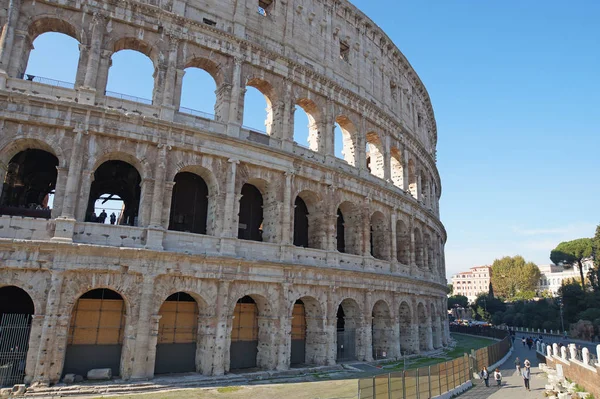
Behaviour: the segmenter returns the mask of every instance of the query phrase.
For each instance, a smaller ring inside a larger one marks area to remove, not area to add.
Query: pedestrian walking
[[[530,361],[527,359],[525,359],[524,364],[525,367],[530,367],[531,365]]]
[[[524,348],[526,345],[526,338],[524,337],[522,337],[522,342]]]
[[[517,357],[515,361],[516,370],[520,375],[521,371],[521,363],[519,357]]]
[[[489,374],[487,368],[488,367],[483,367],[483,368],[480,374],[482,379],[484,380],[486,387],[489,387]]]
[[[530,391],[530,379],[531,373],[530,368],[531,367],[527,366],[523,369],[522,374],[522,376],[524,381],[524,385],[526,389],[526,390]]]
[[[496,368],[495,372],[494,373],[494,378],[496,382],[498,387],[501,387],[502,381],[502,375],[499,369],[500,368]]]

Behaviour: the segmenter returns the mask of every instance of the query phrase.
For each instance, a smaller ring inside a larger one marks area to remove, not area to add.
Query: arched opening
[[[2,187],[2,194],[0,200],[0,213],[4,215],[50,218],[53,204],[56,185],[58,160],[53,154],[42,150],[34,149],[27,149],[16,154],[9,162]]]
[[[230,369],[245,369],[257,367],[257,360],[259,339],[258,314],[258,308],[256,303],[252,297],[245,296],[238,300],[235,306],[232,324],[230,355]]]
[[[266,82],[259,79],[250,79],[247,83],[246,92],[244,98],[244,104],[243,123],[244,127],[254,132],[271,135],[272,131],[273,115],[271,96],[272,87]]]
[[[120,219],[117,223],[123,225],[135,226],[138,225],[138,216],[141,192],[141,178],[139,172],[131,164],[117,160],[111,160],[104,163],[97,168],[94,174],[94,181],[92,182],[86,215],[86,221],[90,222],[97,221],[100,209],[95,208],[97,200],[101,198],[111,198],[116,195],[123,203],[123,208]]]
[[[419,348],[421,352],[427,351],[429,346],[428,343],[430,342],[431,336],[430,337],[431,332],[429,328],[429,323],[428,323],[426,310],[423,304],[419,303],[417,307],[418,326],[419,344]]]
[[[290,364],[295,365],[304,364],[306,356],[306,339],[307,331],[306,316],[304,302],[301,300],[297,300],[294,305],[292,315],[291,342],[291,353]]]
[[[33,42],[28,58],[24,75],[24,79],[41,83],[68,88],[74,88],[77,77],[80,56],[79,41],[69,34],[54,32],[46,32],[37,36]]]
[[[120,98],[125,100],[149,104],[153,104],[153,98],[155,78],[155,67],[151,57],[152,50],[148,45],[135,39],[122,39],[115,46],[115,52],[112,56],[108,76],[106,91],[106,95],[112,97]]]
[[[396,255],[398,262],[399,262],[405,265],[410,265],[410,233],[408,228],[406,224],[401,220],[397,220],[396,225]]]
[[[394,342],[392,320],[388,305],[383,301],[378,301],[374,306],[372,312],[372,355],[375,360],[388,358],[396,356],[392,352],[393,350]]]
[[[318,108],[314,102],[308,99],[301,99],[296,102],[294,117],[294,141],[302,146],[307,147],[313,151],[319,151],[322,139],[316,119],[318,112]]]
[[[402,153],[395,147],[391,149],[391,178],[394,185],[404,190],[404,170],[402,160]]]
[[[160,318],[159,322],[158,337],[156,349],[155,374],[194,372],[197,371],[196,362],[197,343],[198,335],[199,311],[198,304],[190,294],[179,292],[169,296],[161,306],[159,312]]]
[[[337,314],[337,354],[336,358],[338,362],[348,361],[357,359],[357,335],[356,330],[360,325],[361,320],[359,306],[353,299],[344,299],[338,307]]]
[[[422,268],[424,267],[424,256],[423,252],[424,252],[422,235],[419,229],[415,227],[414,232],[415,254],[415,262],[417,267]]]
[[[215,119],[217,100],[217,88],[215,80],[211,74],[201,67],[202,63],[194,63],[193,66],[189,66],[185,69],[185,73],[182,80],[181,94],[179,107],[179,111],[185,113],[209,119]]]
[[[415,163],[413,159],[408,160],[408,170],[409,186],[409,190],[414,199],[418,197],[417,176]]]
[[[430,310],[432,329],[432,335],[433,345],[434,349],[440,348],[442,346],[441,333],[438,314],[437,313],[434,305],[430,303]]]
[[[343,215],[342,211],[338,207],[337,213],[336,230],[337,250],[342,253],[346,253],[345,234],[345,224]]]
[[[377,133],[373,132],[369,132],[366,136],[366,154],[368,161],[368,168],[373,175],[380,178],[385,178],[385,172],[384,174],[385,166],[383,145]]]
[[[389,231],[385,216],[381,212],[377,211],[371,217],[371,232],[370,236],[371,244],[371,255],[375,258],[383,260],[389,260]]]
[[[336,157],[343,159],[349,164],[356,167],[356,129],[350,119],[344,116],[340,116],[335,119],[334,138],[334,153]]]
[[[254,185],[248,184],[244,184],[241,193],[239,219],[238,238],[240,239],[254,241],[263,241],[263,198],[261,192]]]
[[[297,196],[295,201],[294,208],[294,235],[293,244],[296,246],[307,248],[309,247],[309,221],[308,216],[309,214],[307,206],[303,199],[299,196]]]
[[[400,344],[402,355],[412,354],[415,353],[415,343],[413,340],[413,327],[412,316],[410,308],[407,302],[402,302],[399,308],[400,336]]]
[[[24,290],[15,286],[6,286],[0,288],[0,387],[10,386],[23,383],[25,377],[27,354],[29,343],[30,328],[32,316],[35,312],[33,300]]]
[[[208,199],[209,191],[206,182],[199,176],[193,173],[187,172],[180,172],[174,177],[175,185],[173,189],[169,225],[169,230],[203,234],[207,234]]]
[[[123,200],[117,195],[106,193],[104,193],[99,196],[94,205],[94,212],[91,216],[89,221],[104,224],[118,225],[122,223],[124,204]]]
[[[338,229],[336,233],[338,237],[343,234],[344,253],[347,253],[357,255],[361,255],[361,242],[360,238],[361,220],[360,213],[357,207],[353,203],[345,201],[338,208]],[[342,228],[340,230],[340,223],[342,223]],[[342,216],[341,220],[339,217],[340,213]],[[338,250],[339,248],[339,241],[338,239]]]
[[[124,337],[126,312],[124,300],[120,294],[109,289],[100,288],[89,291],[79,297],[73,309],[69,329],[63,374],[75,374],[86,376],[89,370],[100,368],[111,368],[113,377],[120,375],[121,356]]]

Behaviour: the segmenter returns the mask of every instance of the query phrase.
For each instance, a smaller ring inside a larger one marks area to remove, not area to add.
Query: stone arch
[[[139,52],[143,54],[149,58],[153,63],[156,67],[158,60],[159,54],[159,50],[149,43],[141,39],[128,36],[130,37],[122,37],[115,40],[114,41],[111,46],[112,48],[113,54],[123,50],[131,50]]]
[[[321,207],[321,199],[319,195],[313,191],[307,190],[303,190],[297,194],[294,206],[294,245],[300,246],[304,246],[309,248],[324,249],[325,245],[325,235],[323,223],[323,215]],[[300,240],[296,240],[297,233],[301,235]],[[306,243],[306,245],[298,245],[298,244]],[[301,199],[301,203],[297,200]]]
[[[350,298],[346,298],[339,302],[336,315],[337,322],[336,327],[337,332],[336,337],[336,341],[337,353],[336,358],[338,362],[342,361],[355,360],[358,358],[361,344],[360,335],[360,331],[363,321],[362,310],[357,300]]]
[[[194,54],[194,56],[181,65],[181,70],[177,73],[181,74],[181,81],[180,86],[176,85],[174,86],[177,91],[173,95],[175,106],[181,112],[195,114],[191,111],[198,111],[203,112],[202,116],[209,118],[210,114],[214,114],[215,119],[221,121],[226,121],[228,117],[227,113],[230,90],[224,87],[225,78],[222,64],[217,63],[216,61],[206,57],[198,56]],[[213,100],[214,95],[214,102],[211,109],[199,107],[196,102],[191,103],[194,99],[203,98],[202,105],[208,101],[208,99]],[[195,95],[202,92],[202,96]],[[213,93],[208,92],[214,88]]]
[[[399,307],[399,320],[400,326],[399,330],[400,338],[400,346],[402,354],[406,355],[408,354],[412,354],[417,352],[417,344],[414,340],[415,335],[413,325],[413,317],[411,307],[407,301],[402,301]]]
[[[410,265],[410,246],[411,242],[410,235],[410,231],[406,222],[398,218],[396,222],[396,257],[397,261],[405,265]]]
[[[422,352],[430,350],[432,346],[431,344],[432,340],[431,335],[431,326],[429,318],[428,311],[427,307],[420,301],[417,306],[417,318],[418,326],[419,346],[419,350]]]
[[[322,365],[326,364],[326,360],[324,356],[327,350],[327,340],[324,339],[325,333],[325,327],[324,322],[325,318],[324,307],[315,297],[309,295],[305,295],[293,301],[289,308],[288,315],[292,318],[291,327],[291,347],[290,354],[291,364],[303,364]]]
[[[305,112],[308,118],[308,147],[313,151],[320,151],[324,145],[324,140],[320,131],[319,121],[321,121],[321,112],[317,104],[313,100],[303,97],[296,100],[295,104]],[[296,137],[294,138],[297,142]]]
[[[391,147],[391,158],[390,162],[391,170],[391,177],[393,184],[401,189],[404,189],[404,170],[403,157],[401,151],[396,147]]]
[[[28,138],[11,136],[1,140],[0,141],[0,168],[8,164],[13,157],[20,152],[30,149],[36,149],[48,152],[55,156],[59,161],[58,166],[63,167],[67,167],[68,165],[67,157],[64,152],[59,143],[54,143],[47,141],[45,137]]]
[[[266,110],[265,129],[265,133],[270,136],[273,132],[274,115],[275,111],[275,105],[277,102],[277,95],[272,85],[267,81],[261,78],[255,77],[249,77],[246,82],[246,87],[252,87],[256,89],[264,96],[267,105]],[[243,120],[243,116],[241,119]]]
[[[85,292],[78,297],[70,315],[69,331],[65,353],[65,360],[62,374],[74,373],[72,374],[86,375],[90,369],[99,368],[112,368],[112,375],[123,375],[123,360],[126,331],[126,307],[125,298],[118,292],[108,288],[97,288]]]
[[[423,268],[425,264],[424,263],[424,254],[423,237],[421,231],[419,227],[415,227],[413,231],[414,237],[415,264],[419,268]]]
[[[132,165],[137,171],[139,173],[142,180],[150,178],[152,177],[151,165],[144,159],[140,159],[133,154],[125,151],[114,151],[106,150],[89,159],[90,170],[95,170],[104,163],[108,161],[121,161]]]
[[[372,311],[372,321],[371,326],[372,332],[372,355],[375,360],[387,358],[392,358],[396,357],[395,350],[395,345],[393,320],[389,306],[384,300],[378,300],[374,305]]]
[[[192,68],[196,68],[201,69],[208,73],[214,80],[218,88],[222,86],[225,82],[225,75],[222,64],[208,58],[195,56],[192,58],[183,65],[183,69]]]
[[[23,273],[15,273],[9,269],[4,269],[0,270],[0,288],[11,286],[14,286],[24,291],[32,299],[35,312],[35,314],[41,315],[45,314],[45,311],[47,299],[47,291],[48,281],[50,277],[50,273],[46,271],[30,271]]]
[[[239,172],[236,177],[236,186],[238,193],[242,195],[239,201],[238,221],[241,224],[247,223],[247,218],[244,220],[243,210],[243,206],[246,206],[243,194],[244,187],[250,186],[254,188],[255,192],[250,194],[257,198],[260,203],[252,202],[257,214],[255,223],[259,225],[252,227],[260,231],[249,238],[247,234],[242,235],[241,228],[238,231],[238,238],[256,241],[273,242],[277,241],[280,228],[280,221],[278,220],[279,210],[278,202],[281,202],[279,186],[280,181],[276,179],[280,176],[270,173],[261,173],[259,170],[252,173],[247,165],[241,165],[237,168]],[[251,220],[255,217],[250,214]]]
[[[336,117],[335,121],[339,126],[341,130],[342,134],[343,146],[342,152],[344,160],[349,164],[353,166],[357,166],[357,161],[356,157],[357,153],[357,135],[358,133],[355,125],[348,116],[342,115]]]
[[[344,201],[338,205],[337,210],[338,214],[336,236],[338,242],[337,247],[338,251],[347,253],[357,255],[361,255],[361,218],[358,206],[349,201]],[[344,241],[344,247],[342,251],[339,242],[342,237]]]
[[[384,214],[380,211],[375,211],[370,218],[371,230],[370,237],[371,255],[375,258],[383,260],[389,260],[390,246],[389,240],[390,238],[390,234],[389,223]]]
[[[366,134],[366,163],[367,167],[371,173],[375,176],[383,179],[385,175],[384,147],[379,135],[376,132],[372,131]]]

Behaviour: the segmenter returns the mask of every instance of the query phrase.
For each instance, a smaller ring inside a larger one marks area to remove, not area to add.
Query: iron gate
[[[345,361],[356,360],[356,348],[355,329],[349,330],[337,331],[337,361]]]
[[[25,314],[2,314],[0,322],[0,387],[12,386],[23,383],[25,372],[25,368],[28,346],[30,327],[31,315]]]

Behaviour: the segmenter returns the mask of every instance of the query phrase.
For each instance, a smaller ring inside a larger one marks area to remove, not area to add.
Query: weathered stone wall
[[[233,310],[238,299],[248,294],[257,302],[259,317],[259,367],[271,370],[289,368],[291,319],[294,302],[301,298],[307,309],[306,361],[320,365],[336,363],[336,313],[341,303],[348,305],[347,322],[356,330],[357,358],[371,361],[374,347],[383,349],[392,358],[438,347],[448,342],[444,252],[446,233],[439,219],[440,178],[435,164],[436,128],[427,92],[406,60],[380,29],[348,2],[275,1],[265,17],[257,13],[254,1],[214,1],[204,8],[204,3],[179,1],[120,2],[0,0],[0,172],[4,176],[11,158],[24,149],[41,149],[58,157],[56,190],[51,220],[0,216],[0,287],[14,285],[26,291],[36,304],[27,363],[27,381],[55,382],[61,378],[72,308],[81,295],[94,288],[108,288],[122,295],[126,304],[126,322],[120,373],[125,378],[153,377],[160,306],[171,293],[188,292],[198,303],[197,371],[210,376],[229,372]],[[130,163],[141,175],[140,213],[136,226],[103,225],[84,221],[95,169],[110,159]],[[72,89],[22,79],[33,40],[49,30],[71,35],[81,43],[78,73]],[[131,48],[147,55],[155,65],[155,83],[151,105],[104,95],[112,53]],[[207,235],[168,231],[174,177],[178,172],[191,172],[203,178],[209,189]],[[179,109],[182,79],[187,67],[201,68],[212,74],[218,88],[214,120],[188,114]],[[263,242],[237,240],[240,192],[245,182],[256,186],[264,198]],[[270,104],[265,137],[242,127],[244,95],[247,86],[259,88]],[[299,195],[309,208],[309,248],[293,247],[294,203]],[[300,105],[311,118],[310,150],[293,143],[293,106]],[[336,223],[338,207],[345,213],[346,253],[337,252]],[[334,157],[334,125],[337,121],[345,134],[345,161]],[[350,47],[345,58],[340,56],[340,42]],[[371,257],[370,234],[376,247]]]

